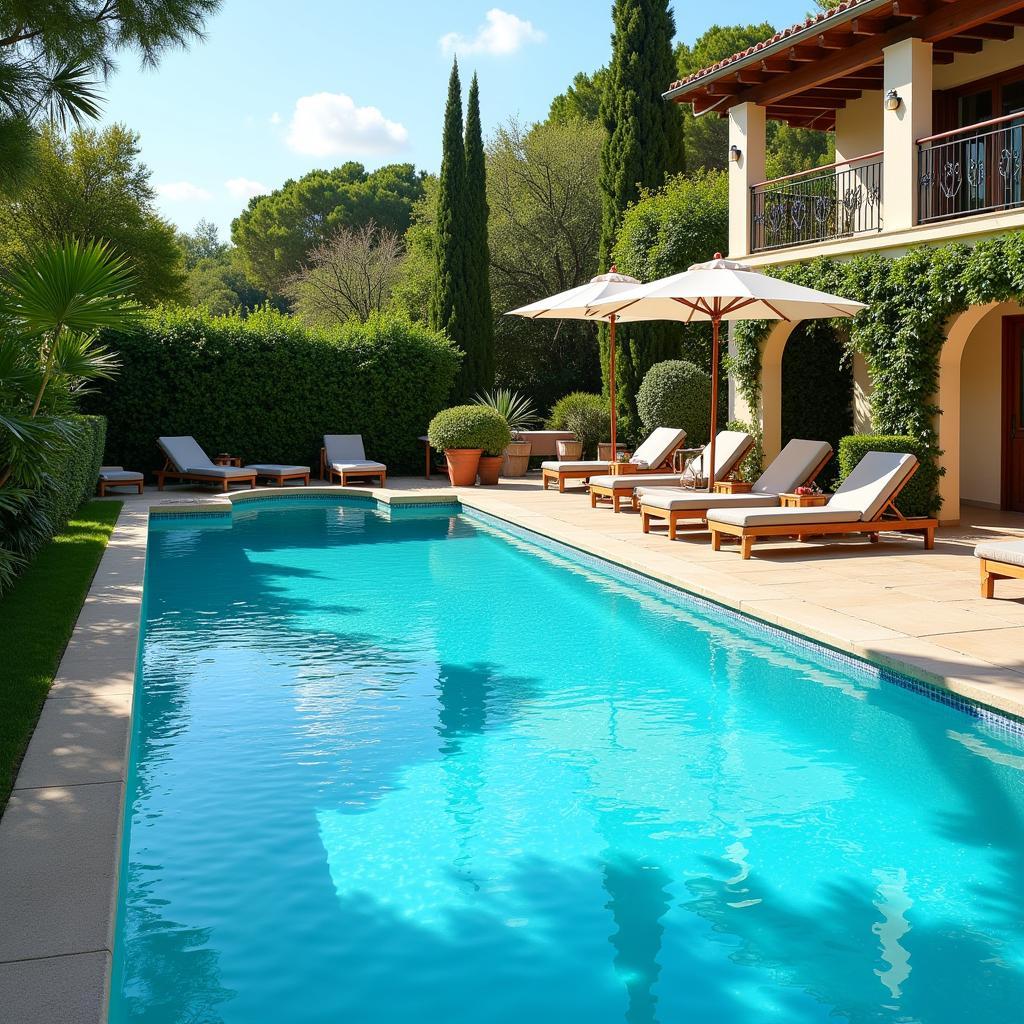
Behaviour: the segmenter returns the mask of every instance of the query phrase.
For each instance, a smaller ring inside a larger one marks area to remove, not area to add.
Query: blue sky
[[[125,53],[108,87],[104,121],[121,121],[141,133],[142,157],[152,170],[162,213],[182,228],[191,228],[202,216],[214,221],[228,238],[230,223],[254,193],[269,190],[312,169],[358,159],[369,167],[406,160],[428,170],[438,169],[441,123],[452,54],[458,53],[465,87],[474,69],[479,73],[485,132],[514,114],[527,123],[545,117],[551,98],[566,87],[578,70],[593,70],[607,61],[610,47],[610,0],[496,0],[390,0],[290,0],[224,0],[221,12],[209,23],[206,41],[184,52],[167,54],[156,71],[139,69],[135,56]],[[811,0],[732,0],[718,3],[675,0],[678,37],[691,42],[715,21],[733,23],[768,20],[780,27],[801,19],[812,5]]]

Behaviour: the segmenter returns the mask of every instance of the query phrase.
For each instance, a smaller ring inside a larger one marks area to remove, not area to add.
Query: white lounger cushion
[[[365,461],[358,462],[331,462],[331,467],[334,471],[350,473],[361,471],[368,472],[385,472],[387,467],[379,462]]]
[[[777,506],[779,500],[777,495],[748,493],[742,494],[731,494],[709,493],[705,491],[684,490],[677,488],[672,489],[644,488],[640,494],[643,505],[669,511],[741,508],[759,508]]]
[[[722,431],[717,434],[715,459],[716,465],[715,479],[723,479],[733,472],[743,456],[749,449],[753,441],[750,435],[740,431]],[[694,481],[699,477],[706,480],[710,457],[710,442],[700,455],[694,457],[680,479],[681,484]]]
[[[686,431],[680,428],[660,427],[654,430],[642,444],[638,447],[629,461],[638,465],[647,465],[655,468],[661,466],[676,448],[682,444],[686,436]]]
[[[355,434],[348,435],[324,435],[324,445],[326,452],[327,461],[331,463],[363,463],[367,461],[361,435]]]
[[[831,446],[825,442],[793,438],[771,462],[753,485],[752,491],[760,494],[775,495],[791,492],[797,487],[803,485],[814,471],[831,452]]]
[[[187,467],[180,472],[195,476],[202,476],[214,479],[252,478],[254,472],[252,468],[245,468],[210,465],[212,466]]]
[[[158,437],[158,444],[177,470],[187,473],[195,473],[216,467],[192,436]]]
[[[281,473],[287,473],[296,472],[307,473],[310,471],[308,466],[302,466],[275,464],[247,464],[245,470],[255,471],[260,474],[275,475]]]
[[[648,474],[610,475],[591,478],[591,486],[595,486],[611,488],[617,491],[621,490],[628,493],[642,484],[650,484],[656,487],[668,487],[679,482],[679,473],[660,474],[650,473]]]
[[[868,452],[833,495],[825,506],[815,508],[767,509],[757,511],[725,510],[708,512],[707,521],[739,526],[785,525],[809,522],[827,522],[844,523],[875,520],[884,510],[892,496],[917,465],[916,457],[907,453]]]
[[[717,522],[741,527],[798,525],[810,522],[843,523],[856,522],[861,519],[860,513],[855,510],[834,510],[825,505],[821,507],[788,508],[768,507],[749,509],[717,509],[708,512],[707,519],[708,523]]]
[[[609,471],[610,465],[607,461],[589,460],[591,461],[544,461],[541,468],[560,472],[582,471],[590,469],[596,474]]]
[[[977,544],[974,552],[977,557],[1001,563],[1024,567],[1024,541],[1004,542],[994,542],[988,541]]]
[[[124,470],[120,467],[101,467],[99,478],[106,482],[136,482],[144,479],[142,472]]]

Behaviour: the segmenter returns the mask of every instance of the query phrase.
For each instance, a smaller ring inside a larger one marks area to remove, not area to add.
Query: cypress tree
[[[486,166],[480,114],[478,78],[474,72],[468,95],[465,134],[465,157],[466,175],[465,198],[465,270],[467,303],[461,325],[463,330],[463,347],[466,352],[466,360],[461,377],[463,392],[468,397],[492,385],[494,376],[494,330],[489,281],[488,211],[486,191]]]
[[[684,143],[681,117],[677,107],[661,98],[676,74],[672,45],[676,25],[666,0],[615,0],[613,7],[613,51],[599,110],[605,131],[600,172],[603,214],[599,259],[602,272],[612,263],[612,253],[626,207],[637,199],[642,189],[661,187],[668,176],[684,170]],[[635,396],[645,371],[654,363],[671,356],[676,348],[680,329],[654,325],[622,325],[617,332],[617,384],[624,429],[629,433],[636,418]],[[606,326],[600,333],[603,377],[607,378],[608,354],[608,332]]]
[[[429,313],[430,324],[434,329],[446,331],[449,337],[461,347],[465,300],[465,243],[464,220],[465,196],[465,152],[463,136],[461,86],[456,59],[451,72],[444,123],[434,250],[435,275]]]

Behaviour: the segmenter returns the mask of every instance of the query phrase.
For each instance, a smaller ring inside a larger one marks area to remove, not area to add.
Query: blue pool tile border
[[[819,659],[823,659],[840,668],[868,675],[872,680],[896,686],[947,706],[981,722],[994,731],[1006,733],[1015,739],[1024,739],[1024,720],[1000,713],[941,687],[837,649],[796,632],[784,629],[719,603],[566,543],[551,538],[480,510],[462,505],[462,514],[498,531],[626,583],[638,583],[673,602],[686,604],[699,611],[728,617],[765,636],[786,642]]]

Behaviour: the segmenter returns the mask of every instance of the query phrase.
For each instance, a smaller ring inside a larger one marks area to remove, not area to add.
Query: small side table
[[[242,457],[233,456],[227,453],[220,453],[213,458],[213,463],[218,466],[242,467]]]
[[[826,505],[831,495],[820,493],[804,494],[788,493],[784,493],[779,496],[780,500],[780,506],[784,508],[794,508],[821,507]]]
[[[753,485],[752,482],[733,480],[721,480],[714,483],[714,493],[727,494],[743,494],[750,493]]]

